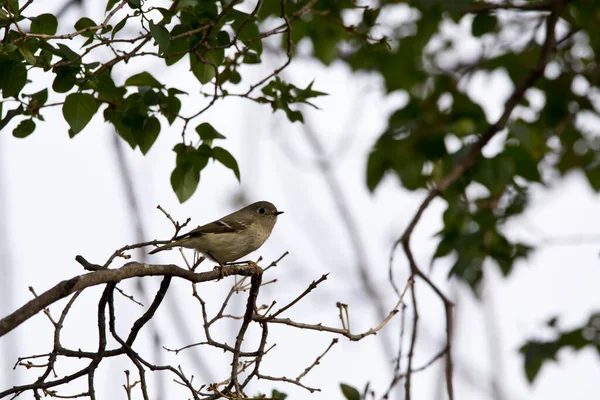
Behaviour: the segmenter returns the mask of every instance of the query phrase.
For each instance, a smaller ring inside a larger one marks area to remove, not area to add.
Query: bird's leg
[[[194,272],[197,267],[207,258],[203,256],[200,256],[194,263],[191,268],[191,272],[192,270]],[[197,252],[196,254],[198,254]]]
[[[214,267],[214,270],[218,270],[220,274],[220,278],[217,280],[220,280],[228,276],[228,274],[225,269],[226,265],[222,263],[213,256],[212,254],[208,253],[207,255],[214,261],[218,263],[219,265]]]

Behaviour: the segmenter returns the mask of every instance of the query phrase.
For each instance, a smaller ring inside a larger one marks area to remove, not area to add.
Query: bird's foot
[[[218,280],[219,281],[225,277],[229,276],[229,275],[226,269],[225,265],[221,264],[218,265],[213,268],[218,271],[220,276]]]

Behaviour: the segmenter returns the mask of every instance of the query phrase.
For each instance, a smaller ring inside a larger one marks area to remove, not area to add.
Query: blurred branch
[[[440,181],[435,188],[430,191],[419,207],[403,233],[396,241],[392,247],[389,261],[390,277],[393,265],[394,253],[397,247],[401,244],[409,263],[412,277],[417,277],[423,280],[436,294],[443,303],[446,315],[446,377],[447,393],[450,400],[454,400],[453,381],[453,366],[451,356],[451,346],[453,331],[452,302],[441,291],[421,270],[414,259],[410,245],[410,240],[415,228],[425,211],[433,200],[442,194],[453,184],[477,163],[485,146],[498,132],[505,128],[515,107],[521,102],[527,90],[542,76],[547,65],[555,51],[556,45],[555,29],[561,13],[567,5],[568,0],[556,0],[551,3],[551,12],[546,19],[546,36],[538,61],[534,67],[519,84],[506,103],[501,117],[482,134],[477,142],[472,145],[465,155],[449,174]],[[406,394],[406,399],[410,400],[410,377],[407,375]],[[413,332],[417,329],[416,318],[413,322]],[[409,360],[409,374],[410,372],[410,358]]]
[[[379,319],[385,318],[386,311],[379,291],[371,279],[370,268],[365,245],[360,235],[360,230],[355,221],[349,206],[349,202],[345,194],[341,184],[336,177],[334,165],[330,161],[326,152],[318,136],[308,121],[303,126],[303,131],[308,142],[318,160],[318,167],[326,183],[343,225],[347,233],[356,261],[356,266],[362,287],[365,292],[371,300]],[[382,342],[384,350],[388,355],[392,350],[392,346],[384,335]]]
[[[476,14],[499,10],[535,11],[551,11],[553,4],[553,0],[544,0],[542,1],[535,1],[519,4],[517,4],[507,1],[503,3],[489,3],[485,2],[477,3],[460,11],[464,14]]]

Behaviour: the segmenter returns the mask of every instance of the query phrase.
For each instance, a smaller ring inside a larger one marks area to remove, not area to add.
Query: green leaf
[[[33,65],[35,65],[37,61],[36,58],[30,50],[23,46],[19,46],[18,50],[28,64]]]
[[[115,110],[111,108],[106,108],[104,111],[104,116],[105,120],[113,124],[118,135],[129,144],[132,149],[134,149],[137,147],[137,143],[134,138],[130,128],[124,123],[123,119],[124,113]]]
[[[76,22],[74,26],[77,31],[80,31],[85,29],[88,28],[97,26],[97,24],[91,19],[87,17],[82,17]],[[85,37],[91,37],[95,34],[95,30],[89,30],[91,31],[82,32],[81,35]]]
[[[197,59],[197,57],[192,53],[190,53],[190,67],[193,73],[196,77],[200,83],[205,84],[211,81],[216,75],[216,71],[215,66],[203,62]],[[213,61],[207,57],[210,53],[205,55],[206,61]]]
[[[215,159],[225,166],[233,171],[239,182],[240,180],[240,171],[237,162],[230,152],[223,148],[219,147],[214,147],[211,153],[211,157]]]
[[[11,119],[18,115],[22,115],[24,113],[24,109],[22,105],[18,105],[20,106],[16,109],[8,110],[5,116],[1,121],[0,119],[0,131],[9,123]],[[2,103],[0,103],[0,111],[1,109]]]
[[[35,17],[30,18],[32,21],[30,29],[32,33],[41,34],[51,35],[55,35],[57,31],[58,22],[56,17],[52,14],[45,13]]]
[[[274,389],[273,389],[271,394],[271,398],[274,400],[284,400],[286,399],[288,395],[284,393],[278,391]]]
[[[495,29],[498,21],[497,21],[497,16],[485,13],[480,13],[475,16],[473,21],[472,28],[472,33],[474,37],[479,37]]]
[[[181,108],[181,101],[173,94],[168,95],[170,96],[165,96],[159,104],[160,108],[160,112],[166,117],[169,124],[172,124],[176,119]]]
[[[169,31],[163,26],[154,24],[153,21],[150,21],[150,32],[152,36],[155,40],[158,45],[160,54],[164,53],[168,49],[171,40]]]
[[[160,82],[153,77],[150,73],[146,72],[142,72],[128,78],[125,83],[125,86],[148,86],[156,88],[161,88],[164,86]]]
[[[541,176],[539,172],[537,163],[530,153],[520,147],[514,146],[508,146],[504,152],[503,155],[511,159],[515,166],[515,173],[531,182],[541,182]]]
[[[102,101],[103,100],[107,100],[112,103],[120,103],[126,95],[127,90],[122,86],[117,87],[108,72],[106,72],[94,77],[94,81],[96,85],[96,90],[98,94],[98,99]]]
[[[141,7],[141,0],[128,0],[128,4],[130,8],[135,9],[140,9]]]
[[[58,49],[54,51],[56,54],[64,58],[69,61],[77,61],[81,59],[81,57],[78,53],[74,51],[69,47],[61,43],[57,44]]]
[[[160,132],[161,126],[159,121],[156,117],[152,116],[145,120],[142,130],[138,134],[138,131],[134,129],[133,134],[135,139],[141,150],[144,155],[148,152],[156,140]]]
[[[524,358],[524,366],[526,377],[530,383],[534,381],[543,363],[547,361],[556,359],[556,354],[559,348],[556,343],[550,342],[530,341],[519,349],[519,352],[523,354]]]
[[[367,164],[366,175],[367,186],[369,191],[373,192],[383,178],[390,165],[385,156],[384,151],[380,151],[376,149],[371,152],[368,158]]]
[[[105,12],[109,12],[115,6],[119,0],[108,0],[107,5],[105,11]]]
[[[77,79],[76,76],[79,71],[79,68],[65,67],[59,70],[53,82],[52,86],[53,90],[59,93],[65,93],[71,90],[75,84]]]
[[[201,140],[205,141],[209,140],[220,139],[225,139],[226,137],[214,129],[210,124],[205,122],[199,125],[195,128],[196,131],[199,135]]]
[[[261,60],[259,55],[253,51],[249,51],[244,55],[243,59],[243,63],[248,64],[260,64]]]
[[[5,99],[12,96],[17,96],[26,83],[27,77],[27,70],[24,63],[10,60],[0,62],[0,89],[2,89],[2,94]]]
[[[357,389],[353,387],[343,383],[341,383],[340,386],[342,392],[344,396],[347,400],[360,400],[360,394]]]
[[[182,38],[171,40],[171,41],[164,58],[167,66],[173,65],[178,61],[182,59],[188,51],[188,41],[191,39],[184,37],[180,37]],[[181,25],[175,25],[171,31],[170,36],[173,37],[185,33],[187,30],[185,26]]]
[[[30,135],[35,129],[36,125],[32,118],[21,121],[19,124],[13,131],[13,136],[19,138],[24,138]]]
[[[121,21],[120,20],[114,28],[111,34],[111,39],[114,39],[115,35],[121,30],[124,28],[128,19],[128,17],[124,17]]]
[[[185,163],[177,166],[173,171],[171,175],[171,184],[181,204],[182,203],[189,199],[196,190],[200,179],[200,172],[196,168],[189,164]]]
[[[72,93],[66,97],[62,110],[64,118],[70,126],[74,134],[78,133],[87,125],[98,109],[98,102],[91,94],[83,93]]]

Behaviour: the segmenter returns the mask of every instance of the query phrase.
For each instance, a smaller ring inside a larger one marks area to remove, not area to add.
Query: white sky
[[[221,164],[211,164],[204,170],[197,193],[186,203],[180,206],[168,182],[175,158],[171,149],[179,139],[181,124],[170,129],[162,119],[163,132],[147,156],[125,149],[149,239],[170,237],[172,226],[155,208],[159,203],[180,221],[192,216],[191,227],[217,218],[238,207],[231,198],[242,193],[251,201],[267,199],[285,211],[268,242],[258,251],[269,262],[288,250],[291,254],[263,279],[278,278],[278,283],[263,288],[258,302],[285,304],[327,271],[330,278],[287,315],[299,321],[338,325],[336,301],[349,304],[353,328],[357,333],[379,323],[361,290],[354,264],[354,252],[300,125],[289,123],[282,112],[272,114],[268,107],[237,99],[217,103],[198,123],[208,121],[228,139],[220,143],[240,161],[242,185]],[[10,253],[11,278],[4,272],[4,283],[12,292],[12,303],[0,308],[3,316],[30,299],[29,285],[40,293],[62,280],[84,272],[73,258],[79,253],[92,262],[102,263],[117,248],[136,241],[113,148],[112,130],[99,113],[77,137],[69,140],[60,109],[44,110],[45,120],[27,140],[11,137],[13,122],[0,135],[0,195],[5,236],[0,249]],[[504,280],[495,266],[487,265],[484,302],[475,300],[469,289],[446,278],[451,259],[435,263],[431,278],[458,303],[454,349],[456,399],[492,399],[491,377],[500,382],[501,399],[539,399],[590,398],[599,393],[595,378],[600,371],[597,355],[591,350],[559,352],[558,363],[545,364],[533,386],[526,383],[518,347],[531,337],[552,338],[542,323],[556,314],[563,329],[582,325],[590,313],[600,309],[597,285],[600,274],[597,244],[543,245],[527,261],[518,264],[509,278]],[[314,88],[331,94],[316,101],[321,110],[309,110],[305,115],[329,154],[334,154],[335,172],[367,248],[370,271],[389,309],[397,301],[386,279],[390,245],[403,230],[426,193],[406,193],[393,177],[387,177],[372,196],[366,189],[364,169],[369,150],[385,126],[389,112],[406,99],[401,95],[383,97],[379,78],[354,75],[340,63],[326,69],[316,62],[303,61],[294,63],[284,75],[300,87],[315,79]],[[534,188],[532,205],[524,216],[510,225],[510,235],[538,244],[542,238],[598,233],[599,201],[580,174],[571,174],[565,180]],[[342,339],[303,382],[323,390],[312,398],[340,398],[339,381],[362,388],[367,381],[381,395],[389,383],[391,355],[381,353],[380,335],[355,343]],[[278,345],[264,360],[263,374],[296,376],[326,348],[333,336],[273,326],[268,341]],[[16,357],[50,351],[52,329],[45,316],[39,314],[5,337],[0,348],[0,388],[34,381],[40,370],[11,369]],[[419,367],[442,348],[445,337],[443,312],[439,300],[418,280],[420,334],[415,363]],[[182,101],[185,116],[205,105],[196,94],[200,87],[184,61],[167,70],[162,63],[133,60],[114,76],[118,84],[133,73],[146,69],[164,84],[190,92],[189,100]],[[92,349],[95,345],[95,311],[101,288],[84,293],[69,316],[63,336],[64,345]],[[442,202],[434,201],[415,231],[413,247],[418,264],[426,270],[437,243],[431,236],[441,227]],[[489,117],[497,116],[510,88],[502,74],[474,79],[470,92],[475,99],[483,101]],[[123,397],[124,369],[136,370],[123,358],[102,363],[97,376],[98,392]],[[186,282],[174,280],[166,298],[179,306],[200,342],[200,309]],[[439,398],[442,362],[414,376],[413,393],[416,399]],[[186,345],[174,332],[168,304],[162,305],[155,318],[164,346],[174,348]],[[226,378],[230,360],[229,355],[204,349],[198,352],[219,381]],[[198,286],[212,310],[216,309],[231,279]],[[275,388],[295,399],[307,397],[306,391],[290,385],[261,381],[253,385],[250,394]],[[142,309],[119,297],[120,330],[126,335],[127,323],[138,316]],[[163,362],[181,366],[202,381],[185,351],[178,356],[162,351]],[[153,360],[147,326],[136,343],[138,351]],[[408,275],[406,262],[398,251],[395,268],[398,285],[403,285]],[[32,74],[34,82],[28,94],[52,84],[48,77]],[[399,317],[385,328],[385,334],[397,345]],[[152,257],[152,262],[180,262],[175,251]],[[225,324],[213,334],[216,338],[230,338],[235,326]],[[57,371],[61,376],[83,364],[61,362]],[[263,70],[249,68],[244,76],[254,81],[265,75]],[[499,355],[490,351],[490,332],[497,332]],[[169,395],[185,392],[165,376]],[[143,279],[150,293],[157,288],[160,278]],[[79,14],[71,11],[62,26],[72,26]],[[232,312],[240,311],[246,299],[237,298]],[[99,15],[104,6],[84,11],[86,15]],[[135,293],[133,281],[120,286],[130,293]],[[77,384],[68,391],[72,394],[85,387]],[[249,340],[259,341],[253,328]],[[52,307],[56,318],[61,307]]]

